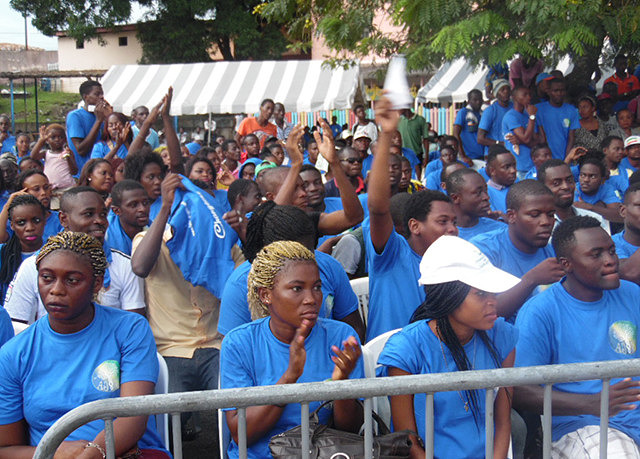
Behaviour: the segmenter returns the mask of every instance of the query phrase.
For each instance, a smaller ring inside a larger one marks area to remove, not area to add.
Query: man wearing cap
[[[494,144],[504,144],[502,133],[502,120],[504,116],[513,106],[511,99],[511,88],[505,79],[498,79],[493,82],[493,94],[496,99],[496,101],[484,110],[478,126],[477,143],[484,146],[484,156],[488,155],[488,147]]]
[[[362,160],[362,174],[365,179],[371,167],[373,159],[373,153],[375,149],[375,144],[372,146],[372,139],[364,128],[357,128],[354,132],[352,144],[352,148],[355,150]]]
[[[539,124],[543,127],[547,142],[551,150],[553,157],[564,160],[566,156],[573,147],[575,136],[575,130],[580,128],[579,115],[577,109],[572,105],[566,104],[564,100],[566,95],[566,83],[564,79],[560,78],[555,78],[549,81],[549,101],[541,102],[536,105],[538,109],[537,115]]]
[[[633,359],[640,357],[637,340],[640,323],[639,286],[620,279],[617,257],[612,239],[600,226],[598,221],[589,217],[573,217],[560,224],[553,233],[553,245],[565,277],[528,301],[519,312],[516,323],[520,335],[516,348],[516,367],[528,366]],[[599,456],[601,380],[584,381],[554,384],[552,411],[552,457],[573,458],[594,458]],[[608,404],[609,413],[607,437],[609,458],[640,458],[640,411],[637,407],[640,393],[640,381],[635,378],[613,378],[609,389]],[[533,385],[514,387],[514,407],[542,414],[544,387]]]
[[[535,81],[535,88],[532,92],[532,102],[536,104],[541,102],[548,101],[549,99],[548,91],[549,87],[549,80],[553,79],[553,76],[545,72],[541,72],[543,73],[538,74]]]
[[[401,116],[398,125],[398,129],[402,138],[402,147],[411,149],[423,163],[428,162],[429,144],[429,126],[425,118],[412,112],[411,109],[405,109],[401,112]]]
[[[622,170],[626,171],[627,175],[630,176],[637,170],[640,168],[640,136],[633,135],[626,138],[624,142],[624,146],[626,155],[622,160],[619,167]]]

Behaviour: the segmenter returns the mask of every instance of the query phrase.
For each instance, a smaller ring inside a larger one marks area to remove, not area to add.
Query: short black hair
[[[604,150],[604,149],[609,147],[612,142],[612,141],[617,140],[622,141],[624,140],[620,137],[615,135],[609,135],[603,139],[600,145],[600,148]]]
[[[88,186],[78,186],[65,191],[62,195],[60,199],[60,210],[63,212],[68,212],[72,202],[79,194],[86,193],[94,193],[102,199],[102,195],[96,190]]]
[[[407,234],[410,234],[408,223],[411,218],[422,222],[425,220],[431,211],[433,201],[438,201],[451,203],[450,198],[442,192],[431,190],[423,190],[412,194],[405,204],[404,225],[403,225]]]
[[[506,198],[506,203],[507,209],[518,210],[527,196],[553,196],[553,194],[549,188],[539,181],[531,179],[527,179],[519,182],[517,182],[510,186]]]
[[[401,235],[406,238],[408,234],[406,230],[405,219],[405,214],[406,206],[409,200],[412,195],[405,192],[401,192],[395,194],[391,197],[389,205],[391,217],[396,228],[402,228]]]
[[[541,165],[537,170],[537,180],[541,182],[541,183],[545,183],[546,179],[546,173],[548,169],[556,167],[565,166],[571,169],[565,162],[557,158],[553,158],[548,160]]]
[[[303,164],[301,168],[300,173],[307,171],[312,171],[316,173],[321,176],[321,172],[314,166],[310,164]]]
[[[477,94],[478,95],[482,98],[482,92],[478,89],[473,89],[469,91],[467,95],[467,99],[470,99],[473,94]]]
[[[227,139],[229,140],[225,140],[222,144],[222,148],[224,152],[227,152],[230,144],[236,144],[237,146],[237,142],[236,141],[232,139]]]
[[[508,153],[511,154],[511,152],[501,144],[494,144],[489,147],[486,162],[487,165],[491,165],[492,162],[496,160],[499,155]]]
[[[629,184],[630,186],[636,183],[640,183],[640,170],[636,170],[636,171],[632,173],[632,174],[629,178]]]
[[[24,188],[23,184],[26,179],[34,175],[40,175],[46,177],[48,182],[49,180],[48,178],[41,169],[29,169],[22,172],[16,177],[15,182],[16,188],[20,189]],[[33,159],[29,157],[25,157],[25,159]]]
[[[574,216],[563,221],[554,229],[552,237],[552,244],[557,257],[565,257],[570,254],[576,241],[575,234],[576,230],[600,227],[600,223],[596,218],[589,216]]]
[[[443,148],[448,141],[452,141],[456,143],[456,145],[459,145],[458,140],[456,137],[449,135],[442,135],[440,139],[440,145],[439,143],[440,150]]]
[[[531,158],[533,158],[537,151],[541,149],[545,148],[549,149],[549,145],[546,143],[538,143],[531,148],[530,154]]]
[[[257,183],[251,180],[245,179],[237,179],[232,182],[228,189],[227,194],[227,199],[232,208],[235,204],[236,200],[238,196],[244,196],[248,194],[253,187],[255,187],[259,189]]]
[[[84,96],[91,92],[92,88],[98,86],[102,87],[101,86],[101,85],[98,81],[92,80],[86,80],[81,84],[79,88],[79,92],[81,96]]]
[[[578,161],[579,170],[581,171],[583,167],[588,164],[595,165],[599,169],[603,179],[606,175],[606,167],[602,159],[602,153],[596,150],[590,150]]]
[[[145,190],[141,183],[130,179],[124,179],[114,185],[112,191],[111,190],[112,205],[117,207],[121,206],[123,193],[127,191],[138,190]]]
[[[477,175],[483,178],[478,172],[470,168],[465,168],[453,172],[445,179],[446,189],[448,195],[459,193],[463,186],[465,182],[465,177],[468,175]]]
[[[275,105],[274,101],[273,100],[269,98],[266,98],[261,101],[260,107],[262,107],[268,103]]]
[[[640,191],[640,182],[635,182],[629,186],[625,192],[623,198],[623,202],[626,203],[628,196],[632,193]]]
[[[553,77],[549,82],[549,87],[553,84],[565,84],[566,86],[566,80],[562,77]]]

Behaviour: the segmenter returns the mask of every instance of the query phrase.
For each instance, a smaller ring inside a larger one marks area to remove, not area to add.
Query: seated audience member
[[[185,165],[185,176],[195,184],[209,193],[215,193],[217,183],[216,182],[217,175],[211,162],[205,158],[194,156],[189,159]],[[236,179],[234,177],[230,177],[231,182]],[[221,177],[225,173],[221,172]],[[220,193],[225,193],[221,189]]]
[[[226,336],[222,344],[220,364],[221,388],[246,388],[254,386],[362,378],[364,374],[360,345],[354,330],[346,324],[319,317],[322,298],[319,272],[313,253],[300,244],[292,241],[279,241],[266,246],[257,254],[248,277],[248,297],[253,321],[232,330]],[[248,453],[250,457],[269,457],[269,439],[300,424],[301,404],[252,406],[245,409]],[[332,410],[324,409],[319,412],[319,421],[326,424],[331,418],[336,429],[357,433],[363,420],[362,406],[355,400],[335,400]],[[238,458],[239,419],[237,409],[226,408],[225,415],[233,439],[228,448],[229,458]],[[311,402],[309,408],[314,411],[323,402]]]
[[[492,92],[496,101],[483,110],[478,129],[477,142],[484,147],[483,157],[488,154],[488,147],[495,144],[504,144],[504,138],[502,132],[502,120],[504,116],[513,106],[511,99],[511,88],[508,82],[504,79],[497,79],[493,81]]]
[[[621,222],[622,219],[619,214],[620,200],[617,196],[614,188],[610,184],[606,183],[606,167],[600,159],[600,153],[591,151],[581,158],[579,168],[579,182],[576,187],[574,201],[574,205],[599,214],[611,222]]]
[[[554,78],[549,81],[549,100],[537,104],[537,122],[539,126],[543,128],[547,143],[551,151],[554,158],[564,159],[574,145],[575,139],[575,131],[581,127],[579,120],[578,110],[571,104],[565,103],[566,93],[566,83],[564,78]]]
[[[533,167],[530,152],[530,148],[537,144],[546,142],[543,130],[536,122],[536,114],[538,110],[536,106],[531,104],[531,96],[529,88],[521,87],[517,87],[512,91],[513,101],[513,108],[508,111],[504,116],[502,122],[502,135],[505,142],[505,147],[516,157],[518,173],[525,174]]]
[[[537,179],[537,171],[540,166],[544,163],[552,158],[552,154],[550,149],[547,144],[538,144],[531,148],[531,157],[533,164],[532,170],[531,168],[524,177],[524,179]]]
[[[626,155],[621,161],[620,167],[625,170],[628,175],[629,176],[639,169],[640,169],[640,136],[635,135],[627,137],[624,141],[624,147]]]
[[[303,165],[309,165],[316,166],[319,153],[318,142],[312,137],[305,142],[305,149],[303,153]]]
[[[125,115],[117,112],[112,112],[107,119],[107,125],[102,140],[96,143],[93,148],[91,154],[91,158],[103,158],[108,161],[114,157],[126,158],[129,149],[134,136],[131,130],[131,124]]]
[[[110,162],[114,171],[114,182],[116,184],[125,179],[124,176],[125,161],[120,158],[113,158]]]
[[[516,160],[512,154],[504,147],[500,145],[489,146],[489,153],[487,157],[487,161],[486,172],[490,178],[487,183],[487,188],[492,210],[500,212],[504,214],[507,210],[506,197],[511,186],[516,182],[517,176],[517,169]]]
[[[636,136],[640,135],[640,128],[636,127],[633,127],[633,116],[627,108],[616,111],[617,128],[611,131],[610,134],[617,136],[625,140],[632,136]]]
[[[15,181],[18,174],[18,167],[15,160],[11,160],[6,158],[0,158],[0,172],[2,175],[4,185],[2,195],[0,195],[0,199],[4,198],[6,200],[11,192],[17,191]]]
[[[467,105],[458,111],[453,126],[453,136],[457,138],[458,142],[461,160],[470,165],[474,159],[482,159],[484,155],[482,145],[478,143],[477,137],[478,135],[478,128],[481,120],[482,112],[481,108],[483,104],[482,92],[477,89],[472,89],[467,95]]]
[[[404,156],[400,156],[401,166],[401,176],[399,184],[398,183],[399,192],[403,192],[411,194],[425,189],[421,182],[417,180],[412,180],[412,170],[410,161]],[[393,151],[394,148],[398,148],[391,146],[391,154],[396,155]]]
[[[446,193],[446,178],[452,173],[456,171],[467,167],[467,166],[458,162],[454,162],[447,165],[443,167],[442,171],[436,171],[432,172],[427,176],[426,183],[426,188],[432,190],[441,192]]]
[[[235,178],[239,178],[240,162],[240,148],[237,143],[233,140],[227,140],[222,144],[223,152],[225,158],[222,163],[231,173]]]
[[[30,169],[36,169],[40,171],[44,171],[44,167],[42,163],[39,161],[37,161],[30,157],[26,157],[20,162],[19,167],[19,173],[23,172]],[[74,183],[75,185],[75,181],[74,179]]]
[[[41,126],[40,131],[40,136],[36,144],[31,151],[30,158],[38,162],[44,160],[44,171],[52,185],[53,191],[66,189],[76,185],[74,177],[79,171],[75,161],[74,155],[66,144],[66,135],[64,127],[58,124],[51,124],[48,126]],[[49,149],[43,149],[47,144]],[[21,167],[26,159],[21,162]]]
[[[159,154],[147,150],[143,150],[138,152],[133,152],[126,157],[125,164],[124,178],[136,181],[142,184],[150,200],[150,222],[154,220],[162,205],[161,190],[161,184],[165,174],[166,168]]]
[[[16,137],[12,135],[10,131],[11,127],[11,118],[5,114],[0,114],[0,153],[10,153],[15,145]]]
[[[574,206],[574,196],[576,185],[573,174],[569,166],[564,161],[553,158],[539,166],[537,179],[553,192],[555,211],[555,227],[563,221],[571,217],[584,215],[596,218],[607,233],[610,233],[610,226],[608,221],[598,214],[582,208]]]
[[[16,135],[16,143],[11,152],[15,157],[18,162],[29,155],[30,150],[31,138],[29,134],[23,132]]]
[[[9,285],[23,261],[42,247],[47,210],[36,198],[28,194],[13,196],[9,201],[7,210],[11,228],[11,235],[6,243],[0,244],[0,297],[3,304]]]
[[[456,225],[458,229],[458,236],[468,241],[474,236],[505,227],[504,223],[488,217],[491,211],[487,187],[481,175],[472,169],[464,168],[455,171],[446,178],[446,191],[452,202],[456,217]]]
[[[401,151],[397,154],[399,154],[409,161],[410,165],[411,173],[410,175],[412,179],[417,180],[421,175],[421,161],[413,150],[409,148],[403,146],[403,139],[400,130],[397,130],[392,137],[392,147],[399,147]],[[393,148],[392,149],[392,154],[396,154]]]
[[[256,169],[263,161],[258,158],[249,158],[240,166],[239,175],[239,179],[252,180],[252,182],[255,178],[255,173]]]
[[[280,206],[268,201],[257,207],[248,223],[246,242],[243,247],[243,252],[247,261],[234,270],[227,282],[223,291],[218,331],[225,336],[234,328],[250,321],[251,317],[247,303],[247,276],[258,251],[272,242],[289,240],[299,242],[310,250],[316,247],[316,233],[312,219],[303,211],[293,206]],[[358,310],[358,300],[350,285],[347,277],[340,264],[330,256],[316,250],[315,255],[320,271],[323,298],[319,313],[320,317],[329,318],[342,321],[352,326],[360,336],[364,336],[364,328]]]
[[[607,182],[613,186],[617,194],[621,198],[629,185],[629,175],[620,162],[625,158],[624,142],[621,138],[614,136],[606,136],[599,146],[604,154],[604,161],[606,168],[609,172]]]
[[[166,360],[169,371],[169,392],[217,389],[219,352],[222,337],[217,332],[217,325],[222,287],[233,270],[232,250],[238,237],[226,220],[231,212],[225,194],[216,192],[215,197],[207,194],[176,174],[168,174],[162,183],[162,207],[149,229],[134,236],[131,264],[134,273],[143,278],[147,303],[147,316],[159,351]],[[194,270],[201,270],[193,259],[195,252],[199,258],[206,260],[207,268],[217,279],[216,285],[197,284],[189,279],[185,264]],[[188,423],[191,417],[190,413],[185,413],[181,417],[186,439],[195,437],[195,432]],[[183,203],[187,209],[188,223],[174,220]],[[190,244],[198,237],[203,244],[211,243],[214,250],[208,250],[202,245],[197,248]],[[202,215],[207,221],[198,220],[198,215]],[[193,239],[188,235],[195,233]]]
[[[516,356],[516,366],[528,366],[639,358],[635,329],[640,325],[640,310],[637,305],[640,287],[630,282],[620,280],[614,243],[597,220],[590,217],[578,216],[564,221],[554,230],[553,245],[565,277],[528,301],[519,312],[516,324],[520,332]],[[599,424],[601,380],[557,383],[553,386],[552,457],[597,457],[599,449]],[[638,378],[614,378],[610,389],[609,404],[608,456],[623,458],[640,457],[640,411],[628,403],[638,401]],[[543,388],[539,386],[521,386],[515,388],[514,405],[519,408],[541,414],[543,409]]]
[[[388,376],[443,373],[461,371],[513,367],[518,331],[496,314],[496,295],[516,285],[519,279],[494,267],[471,243],[452,236],[441,237],[428,248],[420,263],[420,284],[425,285],[426,299],[414,313],[410,324],[389,338],[377,362]],[[434,448],[437,457],[479,458],[484,455],[486,438],[484,419],[487,411],[485,389],[480,390],[440,392],[434,396]],[[412,438],[412,457],[424,457],[425,423],[425,394],[390,396],[394,429],[419,432],[420,439]],[[497,393],[493,408],[495,431],[493,435],[494,457],[506,457],[511,437],[511,389],[501,388]]]
[[[265,143],[265,148],[268,149],[271,154],[275,159],[275,163],[279,166],[284,164],[285,156],[284,150],[282,146],[277,139],[272,138]]]
[[[507,210],[506,217],[508,225],[503,228],[476,236],[470,241],[480,249],[489,259],[493,265],[522,279],[517,285],[498,296],[497,310],[499,315],[513,322],[518,310],[527,299],[538,291],[538,287],[558,281],[562,277],[563,272],[549,243],[554,223],[554,201],[552,192],[541,183],[533,180],[525,180],[512,185],[507,196]]]
[[[4,376],[0,390],[0,457],[31,457],[44,434],[61,416],[83,404],[97,400],[153,394],[158,375],[156,348],[149,326],[142,317],[93,303],[92,298],[102,288],[108,262],[100,242],[88,234],[64,232],[51,238],[40,251],[35,262],[39,279],[39,290],[48,314],[0,349],[0,373]],[[115,418],[113,425],[115,453],[118,457],[169,458],[155,429],[155,421],[145,416]],[[84,425],[65,438],[56,452],[58,456],[84,458],[105,457],[105,435],[102,421],[98,420]]]
[[[138,135],[142,126],[146,120],[150,113],[149,109],[145,106],[139,106],[132,111],[132,127],[131,127],[134,139]],[[160,146],[159,138],[158,134],[155,130],[151,128],[145,140],[151,147],[153,151]]]
[[[640,253],[637,248],[640,248],[640,183],[633,183],[627,190],[624,196],[624,200],[620,208],[620,213],[624,221],[624,231],[611,236],[616,246],[616,252],[619,259],[619,270],[621,278],[627,280],[640,284]]]
[[[440,147],[439,158],[429,162],[425,170],[425,176],[429,176],[431,173],[440,171],[447,165],[456,162],[467,165],[461,161],[458,161],[458,140],[452,136],[443,136],[440,142]]]
[[[248,214],[252,213],[256,206],[262,202],[262,197],[258,185],[253,180],[239,179],[233,182],[228,189],[227,196],[228,201],[231,208],[239,212],[241,216],[248,218]]]
[[[580,146],[587,149],[594,149],[601,148],[601,145],[608,135],[608,129],[604,122],[598,118],[596,111],[596,99],[590,95],[584,95],[579,98],[577,106],[580,119],[580,127],[575,130],[575,137],[574,146]]]
[[[14,232],[8,223],[9,219],[9,215],[8,211],[13,199],[19,195],[28,194],[38,199],[46,210],[45,215],[45,223],[43,237],[44,242],[51,236],[63,230],[59,220],[59,215],[57,211],[50,210],[50,206],[52,193],[50,184],[47,178],[42,171],[34,170],[29,170],[20,174],[16,180],[16,184],[19,190],[12,194],[0,213],[0,242],[6,242]]]
[[[260,151],[260,142],[257,136],[253,134],[247,134],[243,139],[243,143],[244,151],[240,158],[245,160],[253,158],[258,158]]]
[[[114,183],[114,178],[113,169],[110,162],[108,160],[97,158],[92,158],[86,163],[81,172],[78,182],[78,186],[90,187],[97,191],[105,200],[109,197]]]
[[[105,237],[105,241],[111,249],[115,249],[129,256],[131,255],[132,241],[136,234],[142,232],[149,223],[149,199],[143,186],[138,182],[126,179],[114,185],[111,195],[112,200],[111,205],[111,211],[108,216],[108,226]]]
[[[408,325],[410,318],[417,307],[424,299],[424,292],[418,283],[420,258],[431,244],[443,234],[456,235],[455,214],[449,198],[444,194],[428,190],[412,194],[405,207],[404,223],[407,233],[406,239],[395,231],[390,208],[391,188],[388,171],[390,158],[394,157],[389,150],[391,134],[397,129],[398,113],[392,110],[389,100],[383,97],[376,107],[376,120],[382,129],[370,176],[368,204],[369,210],[369,220],[363,221],[363,228],[370,281],[370,297],[367,333],[367,341],[385,332]]]
[[[60,221],[65,230],[86,233],[103,243],[108,224],[106,207],[101,195],[90,187],[76,187],[65,192],[61,198]],[[106,249],[108,266],[103,281],[103,288],[98,293],[97,301],[103,305],[144,314],[145,307],[141,281],[132,271],[129,257],[116,250]],[[36,264],[36,256],[31,256],[23,262],[9,288],[5,301],[5,307],[14,321],[30,324],[47,313],[38,292],[38,276]]]
[[[359,194],[366,193],[366,185],[362,176],[362,159],[358,153],[352,147],[345,147],[337,151],[337,154],[340,166],[349,180],[358,195]],[[340,191],[337,184],[336,177],[324,184],[326,197],[340,197]]]

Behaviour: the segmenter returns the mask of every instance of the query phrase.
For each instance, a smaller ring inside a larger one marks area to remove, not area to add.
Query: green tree
[[[208,51],[217,48],[225,60],[279,58],[286,49],[287,43],[278,22],[269,22],[252,13],[261,0],[136,0],[139,5],[150,8],[144,22],[139,23],[138,35],[143,47],[142,63],[202,62],[210,60]],[[132,1],[126,0],[11,0],[12,8],[33,17],[32,24],[45,34],[52,35],[61,30],[67,31],[68,35],[78,40],[99,38],[95,28],[109,27],[130,21]]]
[[[640,47],[640,3],[634,0],[362,0],[353,0],[347,4],[338,0],[269,0],[256,10],[268,20],[286,23],[290,38],[303,48],[309,46],[314,33],[323,37],[329,47],[339,52],[347,52],[357,57],[364,56],[372,52],[385,56],[400,52],[406,54],[410,69],[424,69],[458,57],[466,57],[473,63],[493,64],[507,61],[517,54],[536,58],[544,56],[548,63],[554,64],[562,55],[570,55],[575,65],[573,77],[578,84],[584,84],[596,68],[604,42],[608,38],[613,52],[636,52]],[[380,22],[373,19],[381,13],[389,17],[391,22],[401,29],[401,33],[391,36],[380,29]]]

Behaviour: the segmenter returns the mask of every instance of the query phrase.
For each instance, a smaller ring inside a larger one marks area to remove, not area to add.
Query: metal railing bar
[[[372,410],[372,398],[368,398],[364,400],[364,459],[373,459],[373,433]]]
[[[493,388],[487,388],[486,391],[485,416],[485,455],[486,459],[493,459],[494,455],[494,399],[495,394]]]
[[[610,379],[603,379],[602,384],[602,389],[600,401],[600,459],[607,459],[608,435],[609,413],[609,399]]]
[[[106,455],[107,459],[115,459],[115,443],[113,423],[113,419],[109,418],[104,418],[105,428],[105,439]]]
[[[552,428],[552,384],[547,384],[544,386],[543,399],[543,459],[551,459]]]
[[[238,433],[238,437],[239,459],[247,459],[247,437],[246,414],[246,408],[238,408],[238,422],[237,429]]]
[[[304,402],[301,406],[301,444],[302,452],[301,457],[304,459],[309,459],[310,455],[309,418],[309,404]]]
[[[433,459],[434,455],[434,393],[426,393],[425,410],[425,445],[426,459]]]
[[[173,449],[173,453],[174,459],[182,459],[182,446],[181,423],[181,417],[180,413],[172,413],[171,416],[172,427]]]

